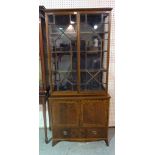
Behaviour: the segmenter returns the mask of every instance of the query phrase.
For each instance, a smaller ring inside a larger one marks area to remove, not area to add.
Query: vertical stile
[[[51,50],[49,42],[49,31],[48,26],[49,28],[48,21],[48,15],[49,14],[45,13],[45,17],[46,31],[47,47],[48,53],[48,59],[49,73],[49,78],[51,90],[53,91],[52,78],[52,73],[51,75],[52,67],[51,59],[52,53],[51,55]]]
[[[78,72],[77,77],[78,75],[77,82],[77,89],[79,93],[80,91],[80,14],[78,11],[77,16],[77,74]]]
[[[42,81],[43,89],[46,89],[46,85],[45,72],[45,67],[44,63],[45,65],[44,60],[44,54],[43,43],[42,45],[43,41],[42,31],[42,27],[41,22],[42,24],[41,19],[40,17],[39,21],[40,19],[39,26],[39,35],[40,49],[39,53],[41,61],[41,65],[42,75]]]
[[[108,23],[108,43],[107,56],[107,67],[106,71],[107,69],[106,78],[106,91],[108,94],[108,79],[109,75],[108,77],[109,71],[109,65],[110,51],[110,39],[111,25],[111,11],[108,16],[109,16]]]

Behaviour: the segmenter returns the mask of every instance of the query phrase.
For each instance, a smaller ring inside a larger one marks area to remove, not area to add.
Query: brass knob
[[[65,136],[68,135],[67,131],[63,131],[63,133]]]
[[[97,131],[92,131],[92,132],[95,136],[97,133]]]

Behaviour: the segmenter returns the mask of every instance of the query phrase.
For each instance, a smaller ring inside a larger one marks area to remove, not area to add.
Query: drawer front
[[[57,128],[53,129],[53,138],[61,138],[59,139],[63,138],[61,139],[68,138],[86,138],[86,129],[81,128],[83,129],[75,128]]]
[[[54,128],[52,134],[53,132],[53,138],[70,138],[71,136],[71,132],[69,131],[72,131],[68,128],[59,129],[55,128],[55,130]]]
[[[107,132],[106,128],[54,128],[53,131],[53,138],[63,139],[76,138],[88,138],[86,139],[93,138],[106,138],[107,136]]]
[[[87,131],[87,138],[105,138],[106,136],[106,132],[105,128],[88,128]]]

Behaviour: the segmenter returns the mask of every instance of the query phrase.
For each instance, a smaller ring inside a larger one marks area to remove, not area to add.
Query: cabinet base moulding
[[[97,138],[99,139],[93,138],[89,139],[53,139],[52,142],[52,146],[54,146],[58,143],[62,141],[76,142],[87,142],[100,141],[104,140],[107,146],[109,146],[109,142],[108,139],[102,138]]]

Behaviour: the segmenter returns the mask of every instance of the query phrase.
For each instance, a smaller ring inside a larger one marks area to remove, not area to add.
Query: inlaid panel
[[[52,104],[51,112],[52,111],[53,126],[70,126],[68,127],[75,126],[79,126],[79,112],[80,106],[76,100],[75,101],[67,100],[63,99],[65,100],[52,100],[50,104]]]
[[[107,126],[108,122],[108,107],[109,105],[108,100],[83,100],[81,105],[82,107],[81,106],[82,114],[82,126],[85,127],[94,127]]]

